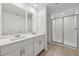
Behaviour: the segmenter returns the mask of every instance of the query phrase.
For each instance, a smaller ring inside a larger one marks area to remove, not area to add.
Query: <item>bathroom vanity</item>
[[[44,42],[45,38],[45,35],[43,34],[37,34],[33,35],[21,35],[24,37],[20,37],[18,40],[16,36],[14,40],[11,36],[11,38],[9,37],[3,39],[2,42],[0,39],[0,55],[3,56],[34,56],[38,55],[41,51],[45,49],[45,40]],[[5,39],[7,40],[4,40]]]
[[[46,36],[47,38],[46,33],[46,8],[42,9],[39,11],[38,12],[34,9],[29,7],[26,5],[27,7],[26,9],[25,4],[21,4],[13,3],[15,4],[6,3],[6,4],[4,3],[2,4],[0,4],[0,16],[1,14],[0,19],[0,56],[34,56],[38,55],[41,51],[45,49],[46,51],[47,49],[47,41]],[[33,32],[35,33],[32,34],[32,32]],[[19,34],[22,33],[24,34]],[[32,9],[32,11],[30,10]],[[26,34],[27,32],[28,34]],[[29,34],[30,32],[31,34]],[[44,16],[41,16],[42,15]]]

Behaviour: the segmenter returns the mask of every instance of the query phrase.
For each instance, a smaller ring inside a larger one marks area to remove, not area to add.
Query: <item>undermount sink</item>
[[[1,40],[0,40],[1,43],[2,41],[14,41],[14,40],[26,39],[26,38],[34,37],[34,36],[36,33],[28,34],[27,36],[26,35],[19,35],[18,33],[17,35],[14,36],[10,36],[10,37],[0,37]],[[7,38],[7,39],[6,38]],[[5,40],[6,39],[6,40]]]
[[[11,41],[21,39],[25,38],[25,36],[20,36],[22,37],[15,37],[10,39]]]

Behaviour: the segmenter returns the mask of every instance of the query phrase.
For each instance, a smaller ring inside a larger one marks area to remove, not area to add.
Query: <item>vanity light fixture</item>
[[[32,6],[36,7],[39,5],[35,4]]]
[[[63,13],[61,13],[61,17],[65,16],[65,14]]]
[[[79,13],[78,10],[75,10],[75,14],[78,14]]]
[[[64,13],[61,13],[62,16],[64,16]]]
[[[56,17],[52,16],[51,15],[51,19],[54,19]]]

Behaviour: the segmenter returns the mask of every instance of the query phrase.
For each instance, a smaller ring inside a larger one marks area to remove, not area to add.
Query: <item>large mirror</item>
[[[12,4],[8,3],[3,3],[2,6],[2,34],[4,35],[11,34],[24,33],[26,32],[26,11]],[[29,19],[30,19],[31,16],[29,16]],[[30,29],[29,31],[31,31]],[[29,20],[29,21],[30,21],[31,20]]]

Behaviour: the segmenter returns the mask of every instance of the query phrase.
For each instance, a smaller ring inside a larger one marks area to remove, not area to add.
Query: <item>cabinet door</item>
[[[44,48],[44,37],[43,36],[39,38],[39,54]]]
[[[44,48],[44,38],[45,37],[41,36],[34,39],[34,55],[38,55]]]
[[[75,47],[77,47],[77,16],[71,16],[69,17],[65,17],[64,20],[64,44]]]
[[[27,45],[26,47],[24,47],[23,51],[23,55],[26,56],[33,56],[33,44],[31,44]]]
[[[21,56],[22,55],[22,51],[20,50],[16,50],[9,53],[5,55],[7,56]]]
[[[40,49],[39,44],[39,40],[40,39],[36,38],[34,40],[34,55],[37,55],[39,52],[39,47]]]
[[[26,45],[26,46],[21,48],[20,50],[18,49],[7,54],[6,56],[33,56],[33,44],[30,44]]]

